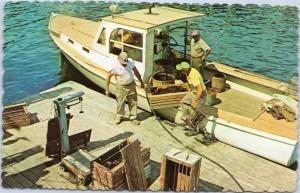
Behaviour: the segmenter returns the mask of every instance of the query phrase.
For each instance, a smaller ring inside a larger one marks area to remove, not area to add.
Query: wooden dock
[[[79,185],[73,175],[67,172],[61,171],[58,166],[58,162],[49,158],[45,157],[46,136],[48,120],[53,117],[53,101],[56,97],[65,95],[71,92],[82,91],[85,93],[83,97],[83,109],[84,113],[79,113],[80,109],[80,105],[71,107],[70,111],[74,116],[70,123],[69,135],[88,129],[92,129],[91,141],[86,149],[91,154],[96,157],[115,145],[128,138],[135,139],[139,139],[144,146],[151,147],[151,163],[152,169],[150,190],[155,191],[159,190],[159,183],[160,165],[162,154],[168,151],[172,148],[182,149],[186,151],[197,152],[203,156],[200,171],[200,186],[199,191],[239,191],[261,192],[265,191],[272,192],[276,191],[281,192],[291,192],[296,190],[297,175],[295,171],[262,158],[220,142],[217,142],[209,146],[205,146],[198,142],[192,137],[186,137],[182,128],[165,121],[162,122],[166,126],[167,131],[163,129],[157,120],[150,113],[139,110],[139,116],[142,124],[138,126],[131,122],[123,122],[119,125],[114,125],[115,110],[116,104],[115,100],[100,93],[87,88],[75,82],[66,82],[44,92],[31,98],[33,101],[28,107],[29,112],[36,114],[41,121],[32,125],[19,128],[8,129],[4,131],[2,153],[2,186],[6,188],[35,188],[58,189],[79,189],[83,190],[92,189],[92,183],[87,186]],[[97,187],[104,190],[105,188]]]

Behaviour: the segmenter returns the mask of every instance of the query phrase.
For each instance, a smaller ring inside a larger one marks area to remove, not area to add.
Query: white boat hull
[[[295,162],[297,158],[296,149],[297,141],[282,137],[263,132],[232,123],[223,120],[210,117],[208,122],[206,126],[207,131],[215,136],[219,140],[223,142],[255,154],[268,159],[286,166],[289,166]]]

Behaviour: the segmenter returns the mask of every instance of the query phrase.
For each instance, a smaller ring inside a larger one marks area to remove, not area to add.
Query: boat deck
[[[213,107],[215,107],[221,110],[229,112],[235,114],[237,114],[250,119],[254,119],[260,112],[261,107],[264,102],[265,102],[263,99],[249,95],[246,94],[240,91],[233,89],[229,89],[221,93],[217,93],[217,97],[220,101],[221,102]]]
[[[292,122],[288,122],[284,119],[278,120],[274,119],[271,114],[265,112],[261,114],[261,110],[262,104],[266,101],[258,97],[244,93],[235,89],[229,89],[221,93],[218,93],[217,96],[219,103],[212,107],[204,107],[207,114],[209,114],[231,122],[251,128],[269,133],[280,136],[295,140],[297,137],[297,121]]]
[[[207,157],[216,163],[202,157],[200,173],[200,191],[242,191],[232,177],[236,180],[245,191],[256,192],[270,191],[287,192],[291,192],[296,190],[297,172],[257,156],[238,149],[220,142],[205,146],[198,142],[193,137],[186,137],[182,128],[165,121],[163,123],[169,132],[165,131],[151,114],[139,110],[139,114],[142,124],[138,126],[130,122],[124,122],[118,126],[114,125],[115,108],[116,104],[115,100],[74,82],[68,82],[57,86],[34,98],[35,102],[29,105],[28,110],[32,113],[37,113],[40,122],[24,127],[13,129],[9,129],[4,132],[2,152],[3,165],[2,166],[2,180],[3,187],[12,188],[37,188],[60,189],[79,189],[83,190],[92,189],[92,183],[87,186],[78,185],[73,175],[67,172],[60,171],[58,167],[58,162],[49,158],[45,157],[45,150],[47,127],[48,120],[53,117],[53,109],[52,105],[54,98],[70,91],[81,91],[85,92],[83,103],[83,109],[84,113],[80,114],[80,105],[71,107],[70,111],[74,116],[70,123],[69,135],[88,129],[92,128],[91,141],[86,150],[96,157],[114,145],[127,138],[138,138],[144,146],[151,147],[151,163],[152,167],[151,182],[149,189],[155,191],[159,189],[159,181],[160,161],[162,154],[173,148],[182,149],[191,152],[197,152]],[[219,167],[215,163],[221,165],[227,172]]]

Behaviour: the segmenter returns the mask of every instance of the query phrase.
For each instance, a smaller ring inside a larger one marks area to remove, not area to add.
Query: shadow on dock
[[[115,141],[124,140],[128,138],[134,134],[131,132],[124,132],[122,133],[117,135],[110,138],[106,140],[93,141],[89,143],[89,144],[86,148],[87,151],[90,151],[95,150],[108,145],[109,144],[115,142]]]
[[[29,140],[27,137],[18,137],[17,139],[11,140],[10,140],[3,142],[3,145],[10,145],[20,140],[30,141]]]
[[[7,173],[5,172],[2,173],[2,177],[3,181],[2,182],[2,186],[5,188],[46,188],[42,185],[37,184],[37,182],[43,180],[43,179],[49,172],[48,168],[54,165],[59,163],[59,160],[50,160],[25,170],[21,171],[16,171],[16,173],[12,174],[6,176]],[[57,182],[61,181],[57,177]],[[51,187],[54,188],[56,187]]]
[[[32,148],[28,149],[24,151],[19,152],[2,158],[2,167],[5,167],[11,164],[21,160],[21,161],[25,159],[24,155],[26,155],[26,159],[27,158],[36,154],[40,153],[44,151],[44,147],[43,149],[40,145]],[[18,138],[15,142],[19,140]],[[6,144],[2,143],[5,145],[8,145]]]
[[[197,191],[206,192],[221,192],[224,188],[215,184],[209,182],[201,179],[199,179],[198,185],[199,189],[198,187]]]

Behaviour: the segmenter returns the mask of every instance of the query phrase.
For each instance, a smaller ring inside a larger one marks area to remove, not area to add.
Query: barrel
[[[155,87],[160,87],[164,85],[174,84],[175,82],[175,76],[171,75],[173,74],[168,74],[164,72],[159,72],[155,73],[152,77],[152,86]]]
[[[223,92],[225,90],[226,82],[226,75],[221,73],[219,73],[214,75],[213,74],[212,81],[212,88],[213,88],[218,92]]]

